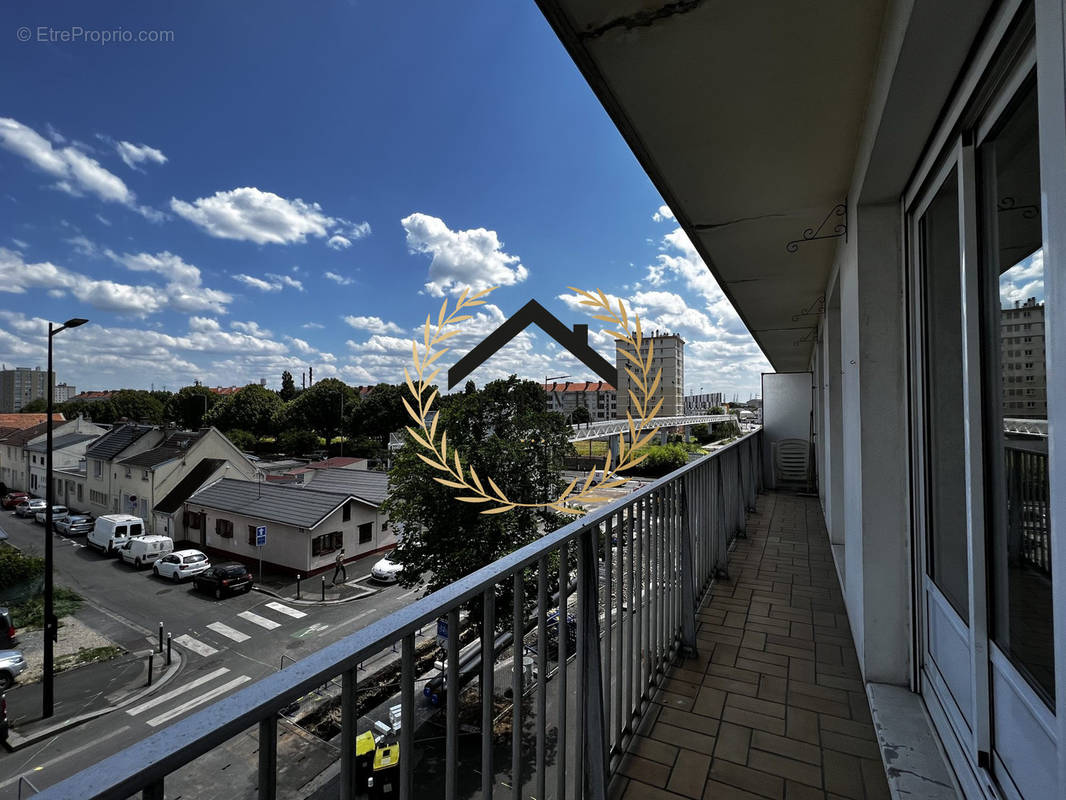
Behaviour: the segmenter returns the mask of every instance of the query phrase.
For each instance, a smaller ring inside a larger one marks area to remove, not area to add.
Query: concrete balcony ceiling
[[[541,0],[541,8],[773,366],[780,371],[808,369],[816,316],[794,316],[819,307],[841,237],[801,242],[792,253],[785,246],[828,219],[821,232],[831,234],[845,219],[831,214],[846,198],[852,181],[877,62],[886,4],[881,0],[757,3],[717,1]]]

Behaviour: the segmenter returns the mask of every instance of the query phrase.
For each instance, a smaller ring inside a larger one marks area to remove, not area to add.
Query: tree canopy
[[[220,400],[219,396],[205,386],[183,386],[179,391],[171,395],[167,402],[165,412],[166,419],[177,423],[187,429],[198,429],[204,426],[204,419],[206,415]]]
[[[436,590],[535,539],[543,529],[553,529],[559,518],[533,509],[517,509],[501,514],[481,515],[482,505],[456,501],[457,491],[432,480],[442,475],[418,457],[425,450],[409,438],[397,455],[390,476],[390,495],[383,506],[393,525],[402,532],[394,558],[405,567],[400,580],[407,586],[424,585],[428,591]],[[491,477],[509,498],[529,503],[557,496],[562,488],[559,471],[562,459],[570,450],[567,428],[561,415],[546,411],[546,395],[539,383],[511,378],[486,384],[485,389],[447,396],[441,405],[437,433],[447,430],[449,447],[457,446],[464,464],[472,465],[483,478]],[[506,606],[506,591],[497,600]]]
[[[363,436],[376,439],[382,447],[386,447],[391,433],[402,430],[411,421],[403,405],[403,399],[407,392],[407,388],[386,383],[379,383],[369,393],[350,417],[350,430],[353,437]]]
[[[319,381],[300,393],[286,406],[283,417],[285,430],[311,430],[316,432],[327,440],[327,447],[332,438],[347,427],[345,420],[354,413],[359,403],[359,395],[348,385],[337,378],[328,378]]]
[[[210,409],[204,419],[204,425],[212,425],[224,431],[237,429],[249,432],[256,436],[263,436],[273,432],[284,404],[276,393],[257,384],[250,384],[219,402]]]
[[[278,394],[281,399],[286,402],[290,401],[295,398],[298,393],[296,389],[292,373],[287,370],[282,372],[281,388]]]

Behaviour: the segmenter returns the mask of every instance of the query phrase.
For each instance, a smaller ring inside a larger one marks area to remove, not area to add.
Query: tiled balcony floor
[[[730,580],[719,580],[707,605],[697,614],[699,655],[673,667],[634,739],[611,787],[611,798],[642,800],[696,798],[707,800],[841,798],[887,800],[889,793],[818,500],[769,492],[758,497],[757,512],[748,516],[748,538],[739,540],[730,560]]]

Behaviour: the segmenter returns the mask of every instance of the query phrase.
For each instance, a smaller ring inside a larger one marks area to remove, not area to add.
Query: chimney
[[[305,372],[301,372],[301,385],[302,389],[306,389],[306,374]]]
[[[309,385],[313,385],[313,367],[309,367],[308,370],[308,383]]]

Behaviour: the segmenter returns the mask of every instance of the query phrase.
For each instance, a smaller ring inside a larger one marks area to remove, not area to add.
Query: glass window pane
[[[963,461],[964,452],[961,296],[958,184],[957,173],[953,168],[919,221],[924,338],[926,463],[928,574],[965,622],[969,622],[965,473]]]
[[[1052,619],[1052,577],[1050,555],[1049,463],[1046,430],[1047,409],[1044,334],[1045,299],[1044,295],[1036,86],[1030,82],[979,151],[982,210],[985,222],[982,233],[987,275],[986,358],[988,473],[992,631],[995,642],[1050,706],[1054,702],[1054,674]]]

